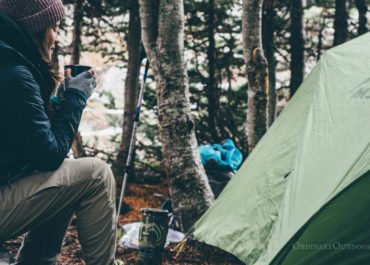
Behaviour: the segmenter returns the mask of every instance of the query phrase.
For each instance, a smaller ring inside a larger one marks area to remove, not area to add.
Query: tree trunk
[[[138,0],[132,0],[130,7],[129,32],[127,44],[128,46],[128,59],[127,72],[125,81],[124,100],[124,110],[121,143],[117,158],[114,164],[114,168],[117,174],[121,174],[122,176],[125,169],[126,161],[128,156],[130,141],[133,129],[134,119],[139,87],[139,80],[141,60],[141,54],[142,50],[141,45],[141,29],[139,11],[139,5]]]
[[[77,0],[74,5],[74,15],[73,22],[74,20],[73,38],[72,45],[71,64],[79,64],[81,55],[81,43],[82,45],[81,36],[82,30],[83,14],[84,0]],[[84,149],[83,144],[82,137],[79,131],[76,134],[76,135],[72,144],[72,148],[73,154],[75,158],[86,157],[86,153]]]
[[[344,43],[347,40],[348,36],[348,21],[347,4],[347,0],[336,0],[336,8],[335,12],[334,31],[335,29],[334,36],[334,46]]]
[[[208,124],[211,135],[213,141],[218,142],[221,138],[218,126],[220,106],[219,91],[217,84],[215,84],[216,75],[215,74],[215,61],[216,57],[215,38],[215,0],[209,0],[208,7],[208,36],[209,44],[207,52],[208,58],[208,64],[209,76],[207,86],[208,112]]]
[[[262,22],[263,30],[263,45],[267,60],[268,64],[269,80],[269,84],[267,110],[267,127],[270,127],[274,121],[276,117],[276,67],[275,50],[276,48],[274,39],[275,27],[275,21],[276,13],[274,9],[274,4],[272,0],[268,1],[265,1],[265,11],[263,15],[263,24]]]
[[[358,10],[359,14],[359,20],[358,35],[361,35],[367,32],[368,31],[367,26],[367,17],[366,17],[368,10],[367,1],[365,0],[356,0],[356,6]]]
[[[324,15],[323,16],[321,26],[319,32],[318,40],[317,51],[316,61],[318,62],[320,60],[323,47],[324,29],[325,31],[326,23],[326,19]]]
[[[82,28],[83,16],[84,0],[76,0],[75,4],[74,5],[74,15],[73,22],[74,20],[73,33],[72,49],[71,60],[71,64],[79,64],[80,60],[81,52],[81,43],[82,45],[81,38]]]
[[[76,158],[85,157],[87,156],[85,150],[83,146],[83,142],[82,137],[79,131],[77,132],[72,144],[72,148],[73,156]]]
[[[291,35],[290,39],[291,53],[291,60],[290,67],[291,73],[290,94],[291,98],[295,93],[301,84],[303,80],[304,76],[304,44],[303,21],[303,0],[295,0],[291,2],[291,23],[290,27]]]
[[[152,5],[159,0],[140,0],[140,12],[142,31],[142,38],[144,46],[154,72],[157,86],[157,94],[158,110],[164,165],[168,179],[170,192],[173,203],[174,212],[181,230],[186,231],[194,224],[213,202],[214,197],[200,160],[194,128],[194,122],[191,115],[187,72],[184,57],[184,41],[183,37],[184,25],[184,19],[183,0],[174,0],[160,1],[157,15]]]
[[[248,87],[248,99],[247,122],[247,137],[249,153],[252,151],[266,131],[267,98],[269,88],[268,67],[266,59],[263,52],[261,38],[261,30],[262,10],[263,0],[243,0],[243,20],[242,24],[243,36],[243,53],[247,69]]]

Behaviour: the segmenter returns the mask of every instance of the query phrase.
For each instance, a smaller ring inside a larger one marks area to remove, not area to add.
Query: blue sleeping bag
[[[233,141],[230,138],[226,139],[220,144],[203,145],[198,147],[202,163],[206,169],[210,168],[214,168],[223,170],[236,171],[242,162],[243,157],[239,149],[237,149]]]

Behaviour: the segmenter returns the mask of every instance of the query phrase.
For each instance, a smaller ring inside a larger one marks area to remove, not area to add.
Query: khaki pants
[[[0,242],[23,233],[28,232],[18,254],[16,264],[21,265],[48,265],[55,264],[60,250],[65,233],[70,223],[73,213],[77,214],[77,226],[79,239],[88,265],[110,265],[114,263],[116,230],[115,217],[115,182],[109,166],[100,160],[93,158],[82,158],[77,160],[66,159],[57,171],[44,173],[39,172],[7,186],[0,187]]]

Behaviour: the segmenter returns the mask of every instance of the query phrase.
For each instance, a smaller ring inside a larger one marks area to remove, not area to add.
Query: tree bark
[[[321,26],[319,32],[318,40],[317,51],[316,61],[318,62],[320,60],[323,47],[324,29],[325,31],[326,23],[326,19],[324,15],[323,16]]]
[[[335,12],[334,31],[335,29],[334,36],[334,46],[341,44],[347,41],[348,35],[348,21],[347,4],[347,0],[336,0],[336,8]]]
[[[132,0],[130,7],[129,32],[127,44],[128,46],[128,57],[127,72],[125,81],[124,100],[123,128],[122,133],[120,149],[118,153],[117,159],[114,164],[114,168],[117,173],[122,175],[125,170],[126,162],[128,155],[131,137],[133,129],[134,119],[139,87],[139,79],[140,71],[142,46],[141,43],[141,29],[139,11],[139,5],[138,0]]]
[[[154,73],[157,86],[157,95],[159,122],[165,171],[167,175],[175,215],[181,230],[186,231],[194,224],[213,202],[214,197],[202,166],[197,148],[197,141],[195,137],[194,122],[191,115],[187,72],[184,57],[184,41],[183,37],[184,25],[184,19],[183,0],[174,0],[160,1],[158,13],[154,12],[153,4],[158,4],[158,0],[140,0],[140,14],[142,30],[142,38],[145,50],[149,58]]]
[[[276,49],[274,37],[275,29],[275,21],[276,13],[274,9],[274,5],[273,1],[265,1],[262,26],[263,26],[263,45],[266,57],[268,63],[269,81],[269,88],[267,108],[267,127],[270,127],[274,121],[276,117],[276,68],[275,49]]]
[[[220,95],[218,86],[215,83],[216,76],[215,75],[215,61],[216,57],[215,38],[215,0],[209,0],[208,5],[208,36],[209,44],[207,52],[208,60],[208,64],[209,76],[208,80],[207,87],[208,111],[208,124],[209,128],[213,141],[218,142],[221,136],[219,130],[218,126],[220,106]]]
[[[74,23],[73,30],[73,38],[72,43],[71,64],[79,64],[80,60],[81,52],[81,47],[82,43],[81,39],[82,29],[83,16],[84,0],[76,0],[76,1],[74,5],[74,15],[73,19]]]
[[[295,0],[291,2],[291,23],[290,27],[291,35],[289,42],[291,47],[291,60],[290,67],[291,73],[290,94],[291,98],[295,93],[301,84],[303,80],[304,76],[304,44],[303,21],[303,0]]]
[[[84,0],[77,0],[74,4],[74,15],[73,19],[74,23],[73,30],[72,51],[71,56],[71,64],[79,64],[81,55],[81,47],[82,43],[81,36],[82,32],[83,12],[84,4]],[[75,158],[86,157],[86,153],[83,146],[83,142],[82,137],[79,131],[76,134],[76,135],[72,144],[72,148],[73,154]]]
[[[367,1],[365,0],[356,0],[356,6],[358,10],[359,14],[359,20],[358,35],[361,35],[367,32],[368,32],[367,25],[367,15],[366,17],[368,10]]]
[[[243,20],[242,24],[243,42],[243,52],[247,70],[248,88],[248,99],[247,122],[247,137],[249,154],[253,150],[266,131],[267,100],[267,96],[269,88],[268,67],[266,59],[263,52],[262,45],[261,29],[262,11],[263,0],[243,0]]]

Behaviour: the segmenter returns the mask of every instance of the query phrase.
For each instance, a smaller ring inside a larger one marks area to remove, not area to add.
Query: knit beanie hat
[[[61,0],[0,0],[0,12],[4,13],[13,19],[31,33],[34,34],[42,31],[46,29],[62,19],[65,15],[65,12],[63,4]]]

